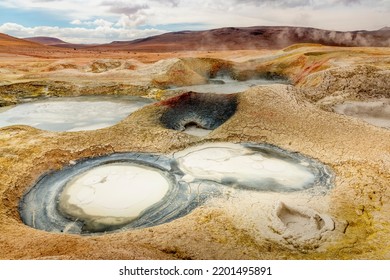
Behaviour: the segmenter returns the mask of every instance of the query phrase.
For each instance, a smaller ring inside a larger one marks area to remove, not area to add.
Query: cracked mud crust
[[[271,85],[255,87],[237,95],[237,108],[235,114],[208,135],[198,137],[163,127],[159,119],[168,109],[158,104],[149,105],[133,113],[117,125],[99,130],[78,132],[48,132],[25,126],[0,128],[0,259],[390,259],[390,193],[388,189],[390,180],[390,130],[332,112],[332,106],[348,101],[362,101],[389,97],[390,50],[386,48],[336,48],[304,45],[273,52],[224,52],[187,54],[191,59],[174,58],[185,54],[165,54],[161,57],[140,58],[122,57],[71,57],[67,58],[20,56],[1,56],[0,106],[18,103],[28,99],[46,96],[72,96],[94,94],[111,94],[136,95],[166,100],[171,96],[161,84],[198,84],[220,69],[231,71],[236,78],[243,79],[266,73],[287,77],[294,85]],[[209,142],[242,142],[267,143],[292,152],[298,152],[321,162],[330,167],[335,174],[334,187],[324,194],[307,191],[292,193],[257,193],[230,189],[180,219],[150,228],[131,230],[98,236],[85,236],[45,232],[23,224],[18,211],[19,199],[43,174],[63,168],[85,158],[102,156],[118,152],[145,152],[167,155],[189,147]],[[303,236],[296,227],[300,223],[317,232],[311,236]],[[179,79],[179,75],[191,74],[187,80]]]

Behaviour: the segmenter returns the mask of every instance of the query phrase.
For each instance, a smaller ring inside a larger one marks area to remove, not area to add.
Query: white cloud
[[[76,25],[82,25],[83,23],[81,20],[77,19],[73,20],[69,23],[71,24]]]
[[[108,0],[101,3],[101,6],[106,6],[108,12],[113,14],[120,15],[115,25],[124,28],[133,28],[147,23],[148,15],[147,10],[151,8],[147,4],[135,3],[128,3],[121,1],[116,1]]]
[[[146,23],[147,22],[147,18],[145,14],[129,15],[125,15],[123,13],[115,25],[116,26],[123,28],[134,28],[141,25]]]
[[[103,6],[107,6],[110,13],[119,14],[131,15],[136,14],[141,11],[144,10],[149,9],[149,5],[145,4],[135,4],[131,3],[131,4],[123,2],[113,1],[103,1],[101,5]]]
[[[102,19],[98,19],[94,21],[93,24],[97,26],[107,27],[111,27],[113,24],[112,22]]]
[[[84,21],[77,19],[72,21],[69,23],[73,25],[90,26],[97,26],[106,27],[110,27],[115,23],[102,19],[97,19],[93,21]]]

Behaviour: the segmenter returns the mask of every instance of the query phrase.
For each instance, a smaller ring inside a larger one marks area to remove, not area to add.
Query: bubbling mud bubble
[[[87,96],[82,97],[75,97],[69,98],[65,97],[57,98],[52,98],[21,104],[7,108],[6,111],[3,107],[3,112],[0,111],[0,127],[15,125],[28,125],[37,128],[50,131],[76,131],[93,130],[108,127],[113,125],[125,118],[131,113],[151,103],[151,100],[144,98],[128,96],[124,96],[120,97],[116,96],[109,97],[105,96]]]

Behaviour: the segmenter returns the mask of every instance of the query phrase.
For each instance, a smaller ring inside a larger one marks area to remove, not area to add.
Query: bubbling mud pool
[[[243,92],[247,90],[252,87],[260,85],[281,84],[289,84],[288,80],[280,79],[267,79],[263,78],[259,79],[252,79],[243,81],[235,80],[230,78],[224,77],[218,77],[220,78],[210,79],[208,84],[197,85],[181,87],[174,87],[169,89],[176,91],[192,91],[202,93],[230,94],[235,93]]]
[[[390,129],[390,99],[381,99],[383,100],[371,101],[353,101],[347,102],[340,104],[334,106],[334,112],[361,119],[368,123],[373,125]]]
[[[76,131],[93,130],[111,126],[119,122],[133,112],[151,103],[151,100],[144,98],[128,96],[84,96],[82,97],[75,97],[69,98],[63,97],[53,98],[20,104],[15,106],[3,107],[0,113],[0,127],[15,125],[28,125],[39,129],[51,131]]]
[[[103,157],[82,160],[61,170],[44,175],[21,199],[19,207],[21,217],[24,223],[32,227],[48,231],[85,234],[149,227],[165,223],[184,216],[200,205],[210,202],[215,198],[221,198],[226,190],[233,187],[244,192],[248,190],[262,192],[293,192],[313,189],[317,193],[325,193],[332,185],[332,172],[323,164],[299,154],[286,151],[272,145],[247,143],[242,144],[222,143],[210,143],[185,149],[170,155],[161,155],[142,153],[132,153],[114,154]]]

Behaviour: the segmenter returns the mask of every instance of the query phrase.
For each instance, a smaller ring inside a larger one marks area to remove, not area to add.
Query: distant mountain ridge
[[[58,47],[67,48],[84,48],[88,47],[97,46],[97,44],[75,44],[64,41],[58,38],[52,37],[39,36],[37,37],[33,37],[23,38],[23,40],[24,40],[37,43],[48,46]]]
[[[358,47],[359,46],[390,47],[390,31],[388,27],[383,28],[375,31],[367,31],[363,30],[346,32],[325,30],[313,28],[281,26],[256,26],[254,27],[230,27],[200,31],[186,31],[172,32],[140,39],[129,41],[115,41],[109,44],[100,45],[93,47],[99,49],[126,50],[143,51],[154,51],[152,50],[167,51],[196,50],[227,50],[250,49],[280,49],[296,43],[316,43],[325,45]]]
[[[117,41],[107,44],[98,45],[76,44],[68,43],[60,39],[52,37],[32,37],[21,39],[0,33],[0,47],[8,52],[14,51],[18,48],[30,49],[34,48],[38,49],[46,47],[50,48],[55,47],[79,49],[85,49],[93,51],[132,51],[159,52],[182,51],[242,50],[259,49],[281,49],[297,43],[311,43],[334,46],[363,47],[390,47],[390,27],[384,27],[375,31],[369,31],[363,30],[346,32],[325,30],[313,28],[281,26],[256,26],[254,27],[230,27],[199,31],[191,31],[187,30],[167,33],[159,35],[128,41]]]

